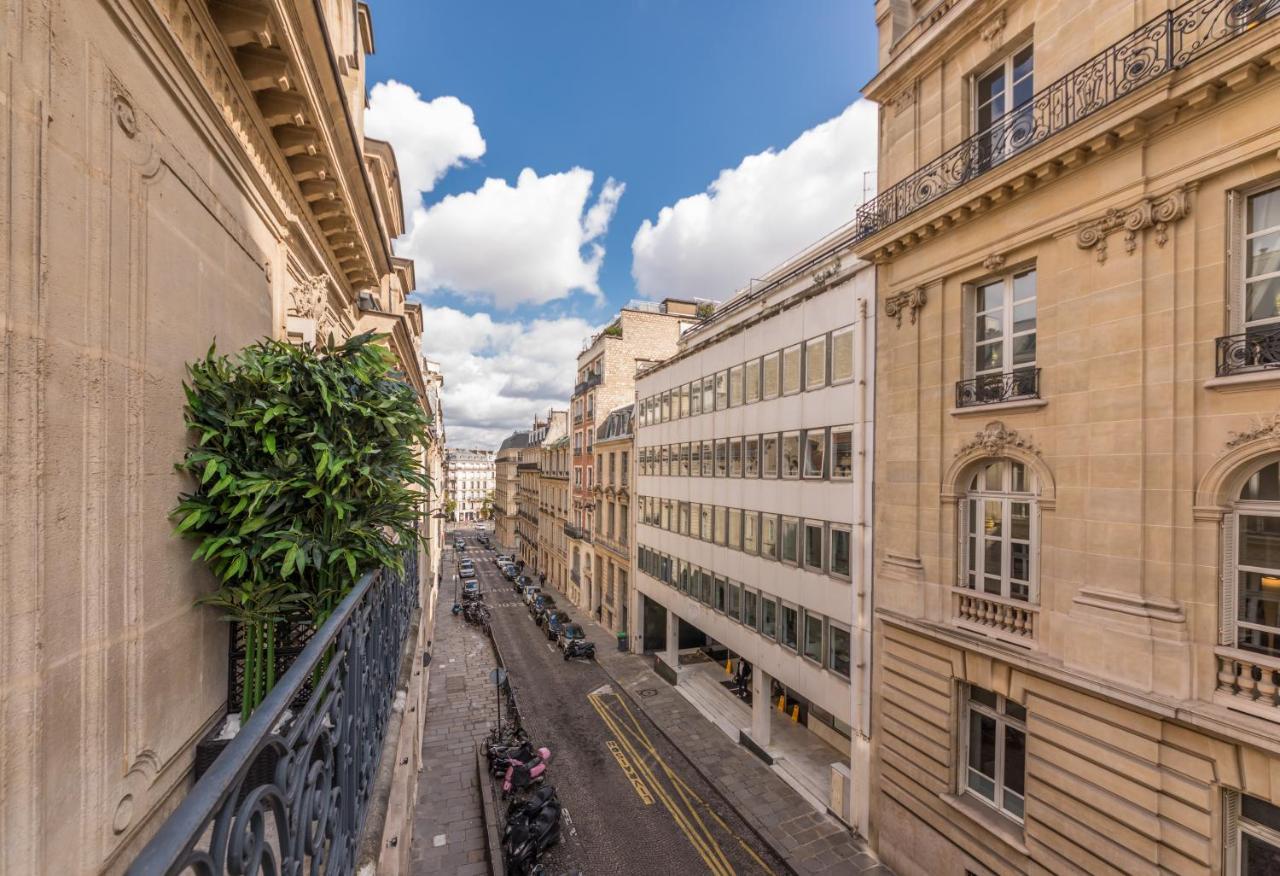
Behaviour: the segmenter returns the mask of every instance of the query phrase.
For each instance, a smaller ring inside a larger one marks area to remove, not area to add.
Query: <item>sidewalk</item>
[[[495,714],[494,689],[487,676],[497,663],[489,641],[479,629],[459,621],[450,614],[454,595],[452,577],[444,574],[438,593],[433,638],[423,745],[423,767],[415,813],[411,861],[413,874],[453,874],[457,876],[481,876],[490,872],[486,852],[486,838],[476,763],[476,741],[485,738]]]
[[[833,817],[816,811],[809,801],[748,750],[730,740],[726,733],[652,670],[650,658],[616,651],[616,637],[588,616],[573,614],[597,646],[597,662],[648,716],[660,730],[797,874],[866,874],[870,876],[893,876],[868,850],[864,841]],[[570,604],[566,597],[549,584],[547,588]]]

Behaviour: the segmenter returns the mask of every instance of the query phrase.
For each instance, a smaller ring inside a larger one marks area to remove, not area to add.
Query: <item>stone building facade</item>
[[[865,94],[881,104],[879,196],[858,211],[856,252],[877,264],[882,313],[877,368],[874,840],[884,861],[901,874],[1030,873],[1280,873],[1280,549],[1274,515],[1280,511],[1280,375],[1276,328],[1280,299],[1280,7],[1273,3],[1076,3],[1048,0],[920,3],[878,0],[880,68]]]
[[[499,547],[509,554],[515,550],[516,534],[518,479],[518,468],[520,452],[529,443],[529,430],[513,432],[501,444],[495,457],[494,509],[495,535]]]
[[[595,602],[583,607],[599,622],[616,634],[626,632],[630,621],[630,590],[634,578],[633,557],[633,520],[631,512],[631,497],[633,482],[635,407],[633,403],[610,412],[596,430],[594,449],[595,468],[593,493],[596,501],[592,539],[595,562],[593,579],[598,583],[593,592]]]
[[[571,501],[570,473],[571,455],[569,436],[565,434],[558,438],[544,442],[540,455],[539,470],[539,557],[537,568],[547,576],[547,580],[566,593],[570,582],[568,576],[568,536],[566,528]]]
[[[536,416],[524,447],[520,449],[517,464],[517,483],[516,558],[524,563],[527,570],[538,571],[540,558],[539,547],[545,522],[539,506],[542,487],[542,451],[544,446],[566,436],[568,427],[568,412],[551,409],[545,419]]]
[[[446,453],[447,498],[453,502],[453,518],[460,522],[474,522],[487,519],[492,516],[496,498],[495,451],[472,449],[449,449]]]
[[[216,344],[228,352],[262,338],[341,339],[367,326],[384,330],[408,380],[423,392],[421,310],[404,298],[412,288],[412,262],[392,258],[391,240],[404,230],[399,182],[391,148],[363,136],[366,56],[374,48],[371,19],[365,3],[174,0],[14,0],[6,5],[6,62],[0,79],[3,269],[9,291],[0,306],[5,335],[0,420],[3,587],[0,591],[0,872],[77,874],[120,871],[192,784],[193,747],[226,711],[228,634],[217,610],[194,605],[215,583],[173,531],[167,514],[189,484],[172,469],[189,441],[182,420],[184,366]],[[405,733],[407,771],[417,771],[416,733]]]
[[[842,233],[815,245],[728,301],[713,317],[683,334],[677,354],[640,372],[636,380],[634,590],[629,614],[631,639],[679,678],[688,660],[745,661],[751,666],[752,725],[742,733],[754,751],[773,752],[777,703],[809,732],[801,737],[822,771],[809,790],[847,823],[868,832],[871,574],[870,477],[876,322],[874,269],[849,255],[850,234]]]

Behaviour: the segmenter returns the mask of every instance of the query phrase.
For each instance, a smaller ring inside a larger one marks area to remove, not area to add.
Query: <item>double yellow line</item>
[[[627,715],[625,721],[613,712],[601,694],[589,694],[588,698],[606,726],[612,731],[628,754],[637,771],[647,778],[648,784],[663,803],[674,820],[707,865],[709,872],[718,876],[734,876],[735,871],[709,828],[699,815],[697,810],[704,809],[726,834],[734,838],[765,874],[773,875],[772,870],[688,785],[659,754],[623,697],[609,694]],[[646,757],[653,760],[674,790],[674,795],[661,783],[646,761]]]

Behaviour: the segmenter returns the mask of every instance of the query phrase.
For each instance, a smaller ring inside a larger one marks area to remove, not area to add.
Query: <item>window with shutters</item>
[[[1280,659],[1280,462],[1273,462],[1255,471],[1244,483],[1232,512],[1224,522],[1223,544],[1222,643]]]
[[[1036,551],[1038,532],[1032,476],[1023,463],[1007,459],[993,459],[982,462],[971,478],[961,504],[961,532],[963,537],[960,587],[980,593],[1025,602],[1036,602]]]
[[[1223,836],[1225,849],[1223,873],[1233,876],[1269,876],[1280,872],[1280,807],[1264,799],[1233,790],[1227,790],[1224,794],[1224,824]]]
[[[1222,376],[1238,372],[1280,367],[1280,187],[1274,186],[1260,191],[1231,193],[1229,207],[1229,264],[1230,268],[1229,335],[1217,341],[1217,375]]]

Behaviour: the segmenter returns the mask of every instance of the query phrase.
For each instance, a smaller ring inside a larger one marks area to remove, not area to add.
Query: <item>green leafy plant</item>
[[[622,337],[623,333],[621,324],[615,322],[604,329],[601,333],[603,336],[616,337]]]
[[[182,495],[173,513],[178,532],[200,542],[192,558],[205,562],[219,580],[219,590],[199,601],[223,609],[228,619],[244,624],[246,647],[241,715],[245,720],[275,683],[275,630],[281,621],[322,623],[365,572],[381,567],[402,571],[404,548],[420,541],[418,522],[429,483],[422,459],[430,422],[413,388],[394,370],[395,356],[370,332],[323,348],[264,339],[228,358],[211,347],[205,358],[187,366],[185,421],[195,439],[176,468],[196,480],[196,490]]]

